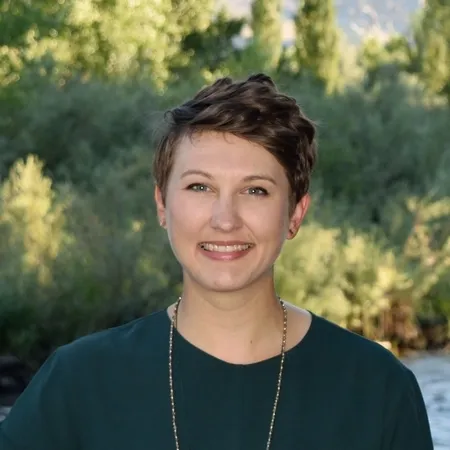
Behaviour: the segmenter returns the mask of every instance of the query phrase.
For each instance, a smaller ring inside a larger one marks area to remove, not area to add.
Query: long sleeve
[[[397,385],[397,396],[393,392],[392,401],[388,399],[389,405],[386,409],[384,443],[383,450],[433,450],[433,445],[428,417],[423,397],[416,378],[410,370],[405,368],[404,376],[400,385]]]
[[[60,351],[56,351],[47,360],[15,403],[7,417],[0,425],[0,450],[71,450],[76,448],[71,429],[71,412],[68,403],[68,374],[64,367]]]

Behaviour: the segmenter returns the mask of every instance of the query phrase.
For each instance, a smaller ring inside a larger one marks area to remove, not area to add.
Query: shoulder
[[[124,364],[140,357],[150,358],[155,357],[162,349],[162,343],[167,341],[166,328],[168,331],[168,320],[165,310],[161,310],[144,317],[137,319],[122,325],[93,333],[79,338],[58,348],[55,352],[55,356],[63,365],[76,366],[81,369],[87,364],[90,368],[104,364]]]
[[[313,314],[311,327],[304,341],[306,344],[304,353],[308,354],[307,360],[310,367],[310,374],[316,381],[321,383],[321,389],[333,396],[338,396],[337,392],[349,397],[348,401],[357,403],[362,399],[374,410],[381,411],[381,415],[392,416],[388,423],[393,423],[395,416],[403,407],[423,409],[423,401],[417,379],[411,370],[394,354],[379,344],[352,332],[319,316]]]
[[[312,325],[308,336],[311,366],[311,372],[321,383],[320,389],[326,393],[328,398],[334,398],[340,405],[343,412],[346,406],[353,413],[356,409],[364,418],[370,418],[371,423],[378,424],[383,448],[432,450],[432,443],[426,409],[420,387],[414,374],[401,360],[388,350],[377,343],[349,331],[323,318],[313,315]]]
[[[405,366],[401,360],[390,351],[378,343],[350,331],[322,317],[313,314],[310,332],[311,343],[314,345],[317,357],[324,362],[327,362],[346,371],[348,375],[352,373],[367,377],[378,378],[380,382],[389,379],[389,383],[401,383],[408,382],[413,373]]]

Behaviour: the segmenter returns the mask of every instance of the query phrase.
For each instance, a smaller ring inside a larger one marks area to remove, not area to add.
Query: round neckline
[[[190,356],[203,359],[203,361],[217,364],[226,367],[238,369],[240,368],[247,369],[273,364],[274,362],[278,363],[281,353],[259,361],[245,364],[226,361],[209,353],[193,344],[180,333],[177,328],[174,328],[174,347],[177,343],[182,345],[190,354]],[[308,329],[302,339],[293,346],[289,350],[285,351],[285,358],[290,359],[300,352],[308,348],[308,344],[316,331],[319,317],[309,310],[307,310],[311,316],[311,322]],[[167,326],[167,330],[170,331],[171,319],[166,308],[163,312]]]

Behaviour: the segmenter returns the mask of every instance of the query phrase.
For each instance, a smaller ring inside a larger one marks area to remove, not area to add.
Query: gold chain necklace
[[[176,328],[178,309],[181,300],[181,296],[175,304],[174,311],[171,321],[169,344],[169,377],[170,395],[172,415],[172,422],[175,441],[176,446],[176,450],[180,450],[176,417],[173,377],[173,342],[174,328]],[[271,444],[277,408],[281,389],[281,385],[284,365],[287,331],[287,310],[283,301],[279,299],[281,305],[283,310],[283,332],[281,349],[281,353],[279,373],[277,382],[277,386],[270,425],[268,438],[266,446],[266,450],[269,450]]]

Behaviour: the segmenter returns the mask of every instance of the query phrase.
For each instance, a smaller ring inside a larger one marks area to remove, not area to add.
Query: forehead
[[[173,168],[174,172],[178,172],[190,169],[199,169],[211,171],[224,172],[233,169],[234,174],[238,169],[246,174],[250,172],[269,172],[274,176],[283,176],[284,172],[283,168],[273,155],[262,146],[231,134],[218,133],[214,132],[207,132],[199,134],[195,134],[191,137],[185,136],[178,145],[175,157]]]

